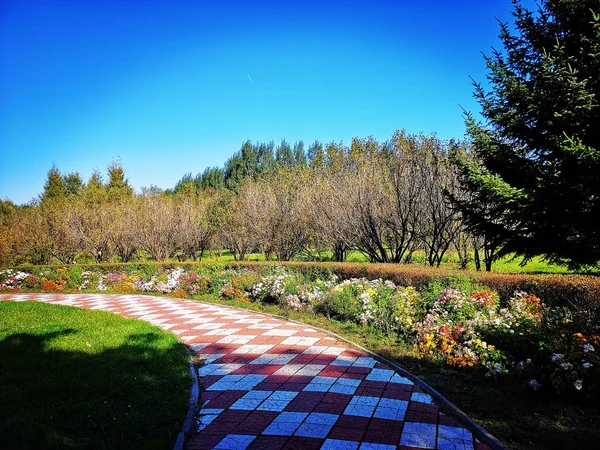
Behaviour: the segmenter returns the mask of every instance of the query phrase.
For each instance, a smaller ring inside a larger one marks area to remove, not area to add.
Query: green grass
[[[492,267],[492,272],[503,273],[531,273],[562,274],[575,273],[564,266],[549,263],[540,257],[535,257],[525,265],[521,265],[523,258],[514,258],[511,256],[507,256],[495,261]],[[448,269],[459,269],[459,259],[456,252],[448,251],[442,261],[441,268]],[[206,255],[202,261],[208,263],[219,263],[230,262],[234,260],[232,254],[228,251],[223,251],[220,257],[216,254]],[[361,252],[355,250],[348,252],[347,262],[365,263],[369,262],[368,258]],[[426,257],[424,251],[416,251],[413,256],[413,260],[412,265],[427,266]],[[250,261],[265,261],[264,254],[251,254],[246,258]],[[326,260],[331,258],[331,252],[322,252],[319,256]],[[471,270],[475,270],[475,265],[471,256],[467,269]]]
[[[226,301],[219,297],[206,295],[198,298],[204,301],[223,304],[280,315],[333,332],[397,363],[429,384],[510,448],[518,450],[549,449],[596,449],[600,440],[600,409],[593,403],[584,406],[572,404],[565,400],[542,396],[524,386],[524,382],[510,377],[486,378],[481,369],[457,369],[437,361],[417,356],[410,345],[396,337],[388,336],[377,330],[350,322],[341,322],[308,313],[289,312],[275,305],[267,305],[246,301]]]
[[[563,274],[579,273],[571,270],[564,266],[550,263],[539,257],[535,257],[525,265],[521,265],[523,259],[506,256],[494,262],[491,272],[502,273]],[[228,249],[221,252],[206,252],[201,262],[207,264],[221,264],[235,261],[232,254]],[[451,270],[459,269],[459,261],[458,254],[454,251],[448,251],[442,259],[441,268]],[[362,253],[356,250],[348,251],[346,262],[361,263],[368,263],[369,259]],[[411,265],[429,267],[426,260],[425,251],[415,251]],[[130,263],[158,263],[140,251],[137,259]],[[246,261],[265,261],[264,254],[258,253],[247,254]],[[323,251],[319,253],[319,257],[325,261],[331,260],[332,252]],[[77,258],[77,262],[81,264],[95,264],[94,260],[87,258]],[[176,257],[157,264],[174,263],[182,263]],[[473,261],[473,254],[466,269],[475,270],[475,265]],[[595,274],[600,274],[600,266],[588,272]],[[298,255],[295,260],[305,260],[302,255]],[[24,268],[33,266],[30,264],[21,264]],[[55,264],[60,265],[58,261],[54,261]]]
[[[176,337],[142,321],[126,319],[112,313],[37,303],[18,303],[0,302],[0,441],[4,448],[83,448],[106,449],[129,448],[159,449],[171,448],[185,416],[191,381],[188,366],[188,352]]]

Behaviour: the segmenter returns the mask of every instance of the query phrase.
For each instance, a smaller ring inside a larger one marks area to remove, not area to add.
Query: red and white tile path
[[[144,320],[174,333],[205,361],[199,370],[201,393],[197,433],[187,442],[188,449],[336,449],[460,449],[481,450],[489,447],[475,439],[470,431],[452,417],[441,412],[436,401],[390,367],[322,332],[303,325],[252,312],[219,305],[170,298],[134,295],[70,294],[2,294],[0,300],[21,301],[38,301],[114,312],[125,316]]]

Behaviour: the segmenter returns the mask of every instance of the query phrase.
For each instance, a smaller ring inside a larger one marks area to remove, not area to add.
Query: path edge
[[[186,414],[182,428],[177,437],[172,450],[183,450],[186,443],[187,439],[191,432],[194,423],[194,419],[198,405],[199,393],[199,384],[193,359],[193,351],[186,344],[186,349],[188,350],[189,358],[188,363],[192,381],[192,385],[188,402],[188,410]]]

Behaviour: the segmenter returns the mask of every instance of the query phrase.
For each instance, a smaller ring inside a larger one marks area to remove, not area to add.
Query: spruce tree
[[[47,179],[45,184],[43,193],[41,195],[41,200],[44,201],[53,200],[63,198],[67,196],[67,185],[57,166],[53,164],[47,175]]]
[[[500,254],[515,253],[528,259],[539,254],[551,261],[568,263],[572,267],[597,264],[600,258],[600,148],[600,0],[541,0],[537,12],[530,11],[514,0],[514,28],[502,22],[499,36],[504,49],[485,57],[488,70],[489,90],[475,82],[475,96],[482,109],[483,123],[477,122],[471,114],[466,115],[467,129],[472,140],[474,155],[456,152],[454,159],[459,168],[463,185],[470,193],[466,200],[453,199],[464,214],[470,228],[502,248]]]

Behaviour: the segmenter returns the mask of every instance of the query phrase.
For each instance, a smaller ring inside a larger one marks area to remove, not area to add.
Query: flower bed
[[[483,376],[495,378],[512,377],[527,389],[557,393],[565,398],[586,400],[596,396],[600,372],[596,349],[600,344],[600,323],[598,311],[547,305],[536,295],[520,291],[502,299],[497,293],[471,280],[452,278],[433,281],[418,289],[412,286],[399,286],[390,280],[359,278],[341,279],[336,275],[317,271],[309,273],[278,266],[268,266],[249,268],[222,268],[214,266],[199,266],[194,270],[154,265],[148,265],[116,272],[102,272],[75,267],[43,268],[21,271],[9,269],[0,272],[0,291],[40,290],[49,291],[91,291],[156,293],[195,298],[204,295],[218,296],[223,299],[277,305],[284,314],[290,311],[321,315],[333,320],[353,323],[393,337],[411,347],[415,357],[431,359],[462,370],[480,371]]]

